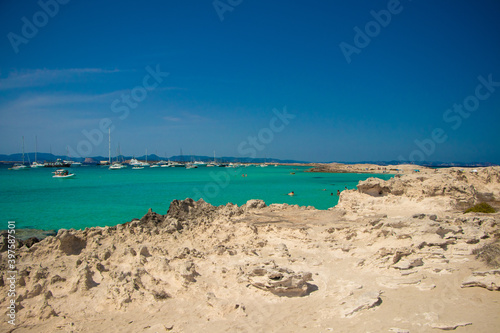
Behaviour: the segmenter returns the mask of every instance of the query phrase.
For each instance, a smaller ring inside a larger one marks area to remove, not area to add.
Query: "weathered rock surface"
[[[82,250],[86,247],[86,240],[82,239],[82,238],[77,236],[72,232],[68,230],[60,230],[56,238],[59,242],[59,249],[67,255],[76,255],[80,254]]]
[[[450,330],[454,330],[459,327],[463,327],[468,326],[473,324],[469,322],[464,322],[462,323],[451,324],[443,323],[445,324],[439,323],[435,323],[430,325],[432,328],[444,330],[448,331]]]
[[[272,293],[279,296],[296,297],[304,296],[310,293],[313,286],[307,283],[312,280],[312,273],[306,272],[302,272],[296,273],[290,269],[279,267],[273,262],[269,262],[251,269],[246,275],[251,285],[258,288]]]
[[[345,318],[351,316],[360,311],[373,308],[382,304],[381,293],[379,290],[374,292],[369,292],[365,293],[358,297],[354,299],[350,299],[341,305],[343,306],[342,314]]]
[[[471,276],[467,278],[463,283],[462,281],[462,287],[480,287],[485,288],[492,291],[500,290],[500,269],[495,270],[485,271],[479,271],[473,272]]]
[[[342,192],[338,207],[347,211],[352,210],[358,210],[364,214],[368,211],[369,206],[378,205],[398,205],[402,207],[426,209],[436,212],[457,209],[464,209],[480,202],[488,202],[497,205],[500,200],[500,167],[490,167],[486,168],[478,168],[477,172],[463,171],[457,168],[452,168],[448,170],[437,170],[399,175],[386,181],[378,178],[370,178],[359,183],[357,187],[358,191],[351,190]]]

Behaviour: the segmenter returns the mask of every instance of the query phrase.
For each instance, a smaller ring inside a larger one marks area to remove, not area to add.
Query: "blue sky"
[[[216,10],[213,0],[143,1],[113,1],[41,0],[51,15],[47,14],[37,1],[11,1],[0,2],[0,153],[20,153],[21,137],[25,136],[26,151],[33,151],[37,135],[39,151],[65,154],[67,147],[80,156],[108,155],[107,130],[99,122],[111,122],[113,154],[119,142],[123,155],[143,155],[145,151],[161,155],[192,154],[245,157],[254,156],[314,161],[411,160],[500,163],[500,48],[500,4],[497,0],[465,1],[396,0],[386,1],[302,1],[220,0]],[[144,80],[151,87],[155,82],[150,71],[165,72],[156,86],[145,91]],[[452,106],[466,101],[472,111],[457,113]],[[273,109],[293,115],[282,124]],[[341,47],[347,45],[358,50],[346,57]],[[481,100],[476,95],[477,86],[488,81],[490,87],[479,87]],[[127,104],[121,99],[132,94],[136,97]],[[28,29],[31,24],[37,29],[36,33]],[[92,133],[91,140],[83,133]],[[356,31],[366,34],[363,39]]]

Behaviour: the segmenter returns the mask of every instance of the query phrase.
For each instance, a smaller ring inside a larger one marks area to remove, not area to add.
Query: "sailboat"
[[[165,153],[165,158],[166,160],[167,158],[168,162],[164,160],[161,160],[160,162],[156,163],[162,167],[170,167],[170,162],[167,157],[166,151]]]
[[[102,160],[99,163],[100,166],[106,166],[111,165],[111,141],[110,132],[110,128],[108,128],[108,161]]]
[[[31,164],[31,168],[37,168],[44,167],[44,164],[40,163],[37,162],[37,137],[35,137],[35,161]]]
[[[159,152],[155,151],[156,158],[157,158],[155,163],[152,163],[150,167],[153,168],[157,168],[162,167],[160,166],[164,164],[167,162],[162,161],[158,161],[158,153]]]
[[[160,162],[158,162],[150,164],[150,167],[153,168],[159,168],[160,166],[160,164],[157,164]],[[157,151],[155,155],[158,156],[157,153]],[[146,157],[147,159],[147,156]]]
[[[126,165],[123,164],[118,161],[118,156],[122,155],[121,154],[120,150],[120,146],[118,144],[117,155],[117,160],[114,162],[112,164],[109,168],[109,170],[115,170],[127,168]]]
[[[185,164],[185,168],[188,169],[192,169],[197,168],[197,165],[193,164],[195,163],[189,162]]]
[[[151,165],[148,162],[148,151],[146,148],[146,151],[145,162],[141,162],[141,166],[145,167],[149,167]]]
[[[214,161],[207,164],[206,166],[209,167],[213,167],[217,166],[215,155],[215,149],[214,152]]]
[[[70,167],[77,167],[83,165],[79,162],[75,162],[71,160],[71,154],[69,152],[69,148],[67,145],[67,155],[69,160],[68,161],[64,160],[63,162],[69,164]]]
[[[17,163],[12,166],[9,170],[27,170],[29,169],[28,166],[25,165],[24,154],[24,135],[22,138],[22,157],[23,161],[22,164]]]
[[[187,169],[191,169],[198,168],[198,165],[194,162],[194,158],[192,154],[191,156],[191,162],[187,162],[185,165],[186,170]]]

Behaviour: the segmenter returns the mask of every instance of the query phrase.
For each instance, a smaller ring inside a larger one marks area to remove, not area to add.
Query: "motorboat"
[[[11,168],[8,169],[11,170],[27,170],[29,169],[28,166],[27,166],[23,164],[18,163],[14,164]]]
[[[132,167],[139,166],[141,165],[141,161],[140,163],[137,159],[133,158],[129,161],[129,165],[134,166]]]
[[[169,161],[167,164],[168,167],[184,167],[185,165],[179,162],[173,161]]]
[[[58,158],[55,162],[48,162],[44,163],[44,167],[60,167],[58,168],[65,167],[70,167],[71,165],[71,164],[63,162],[62,159]]]
[[[59,169],[54,172],[53,178],[69,178],[75,176],[75,174],[67,172],[69,171],[65,169]]]
[[[44,167],[44,164],[36,162],[35,160],[31,165],[31,168],[37,168]]]
[[[120,163],[116,162],[114,162],[109,168],[109,170],[115,170],[122,169],[126,168],[126,166]]]

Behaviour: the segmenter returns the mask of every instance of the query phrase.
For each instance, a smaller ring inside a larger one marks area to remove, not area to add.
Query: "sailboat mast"
[[[22,136],[22,152],[23,164],[23,166],[25,162],[24,155],[24,136]]]
[[[37,136],[35,136],[35,162],[37,162]]]
[[[111,143],[110,132],[110,128],[108,128],[109,145],[108,150],[109,160],[109,164],[111,164]]]

